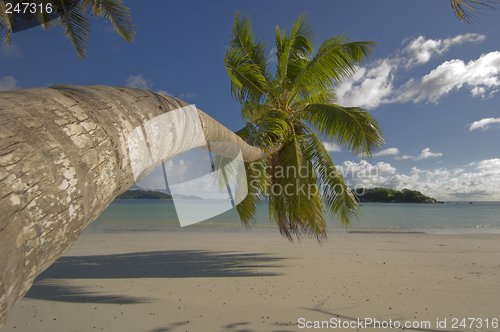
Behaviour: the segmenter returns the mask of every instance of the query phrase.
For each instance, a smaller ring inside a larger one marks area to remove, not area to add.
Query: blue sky
[[[275,27],[291,27],[300,13],[307,12],[316,30],[317,47],[326,39],[346,32],[352,40],[369,40],[379,43],[372,57],[361,66],[354,77],[335,87],[339,104],[346,106],[360,106],[366,109],[378,120],[385,132],[386,146],[372,160],[364,160],[332,145],[327,146],[334,161],[352,185],[378,186],[397,189],[410,188],[441,200],[459,201],[490,200],[500,201],[500,161],[498,139],[500,132],[500,11],[486,11],[474,25],[462,24],[454,15],[448,1],[283,1],[136,1],[126,0],[125,4],[130,7],[137,29],[136,42],[127,45],[104,19],[93,20],[91,38],[86,61],[78,59],[72,45],[61,34],[60,27],[47,31],[36,28],[13,34],[14,45],[0,44],[0,89],[32,88],[59,84],[129,86],[145,88],[175,96],[192,103],[232,130],[242,128],[239,105],[231,98],[229,80],[223,66],[223,60],[236,10],[251,17],[257,35],[266,41],[269,54],[273,54]],[[167,165],[179,177],[193,172],[194,158],[186,155],[173,160]],[[164,178],[156,172],[148,181],[153,183]],[[361,171],[369,171],[370,177],[351,177]]]

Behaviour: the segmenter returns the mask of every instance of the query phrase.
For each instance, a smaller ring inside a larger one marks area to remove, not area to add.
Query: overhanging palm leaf
[[[114,28],[118,33],[122,37],[128,42],[133,42],[135,34],[135,28],[133,24],[129,9],[123,5],[123,0],[39,0],[34,3],[41,3],[45,9],[48,5],[52,6],[53,12],[49,14],[46,10],[30,14],[30,12],[24,13],[15,17],[18,22],[14,21],[14,17],[6,12],[4,1],[0,1],[0,28],[8,30],[4,40],[12,43],[10,34],[15,28],[16,24],[27,26],[35,26],[38,22],[44,29],[51,29],[57,22],[64,28],[64,34],[71,42],[74,46],[79,57],[85,59],[86,49],[90,35],[90,22],[86,15],[90,15],[96,17],[104,17],[112,23]],[[58,20],[54,20],[57,16]]]
[[[64,0],[59,0],[59,3],[55,3],[55,10],[60,14],[59,21],[64,30],[64,34],[71,42],[74,46],[79,57],[81,58],[85,58],[86,48],[90,33],[90,21],[85,16],[82,8],[76,6],[70,9],[70,3],[68,3]]]
[[[482,9],[497,9],[492,5],[500,3],[496,0],[482,0],[484,1],[476,0],[450,0],[451,6],[454,12],[459,19],[468,23],[471,24],[473,20],[477,21],[479,19],[472,13]]]
[[[129,8],[125,7],[120,0],[84,0],[82,4],[83,9],[90,12],[93,16],[103,17],[112,22],[114,28],[120,36],[124,38],[128,42],[134,42],[135,30]]]
[[[346,185],[342,177],[327,151],[319,138],[314,133],[307,136],[307,144],[305,152],[313,162],[315,173],[317,177],[319,190],[328,210],[339,217],[342,222],[347,227],[350,221],[357,216],[358,206],[355,197],[348,185]]]

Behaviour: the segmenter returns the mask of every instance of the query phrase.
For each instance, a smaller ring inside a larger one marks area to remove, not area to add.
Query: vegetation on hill
[[[356,196],[359,202],[391,202],[414,203],[421,203],[425,202],[434,203],[437,201],[430,197],[424,195],[418,191],[406,189],[399,191],[392,189],[378,188],[366,189],[362,190],[360,189],[356,190]]]

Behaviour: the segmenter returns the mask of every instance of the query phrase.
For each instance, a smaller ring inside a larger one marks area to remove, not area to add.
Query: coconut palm
[[[90,35],[90,21],[86,16],[97,17],[103,17],[112,22],[115,31],[128,42],[133,42],[135,34],[135,30],[129,8],[123,5],[123,0],[51,0],[47,1],[35,0],[29,2],[37,4],[35,13],[31,13],[31,7],[25,12],[23,4],[28,1],[16,0],[10,2],[21,6],[22,13],[11,11],[9,15],[6,10],[6,3],[0,3],[0,29],[8,30],[3,41],[11,42],[11,32],[42,24],[42,28],[49,29],[59,23],[63,28],[64,34],[74,46],[79,57],[85,59],[86,49]]]
[[[292,240],[292,235],[313,234],[318,237],[326,235],[326,213],[335,213],[346,226],[357,214],[358,205],[353,194],[339,173],[322,142],[321,137],[346,148],[353,153],[363,153],[369,156],[374,148],[380,147],[383,143],[382,131],[376,120],[365,111],[355,107],[342,107],[335,103],[334,85],[354,74],[356,67],[371,54],[374,43],[366,41],[350,41],[345,34],[326,39],[313,57],[314,40],[312,27],[305,15],[299,16],[290,32],[276,28],[276,72],[272,75],[270,68],[273,60],[267,57],[269,53],[264,42],[254,37],[251,21],[237,13],[229,47],[225,57],[225,66],[231,80],[231,94],[241,105],[241,114],[246,123],[245,127],[237,133],[248,143],[269,152],[264,159],[245,164],[249,187],[249,194],[237,208],[243,222],[247,223],[254,218],[257,205],[264,199],[269,199],[270,219],[278,225],[281,233]]]

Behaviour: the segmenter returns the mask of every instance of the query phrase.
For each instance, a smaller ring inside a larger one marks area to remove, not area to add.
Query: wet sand
[[[384,330],[384,324],[405,326],[408,322],[414,326],[406,330],[443,331],[499,331],[492,326],[495,318],[500,320],[500,235],[451,235],[367,233],[330,234],[327,240],[320,245],[313,238],[290,243],[275,230],[205,230],[200,228],[158,232],[126,232],[114,233],[84,232],[76,244],[52,266],[41,275],[28,293],[12,310],[2,331],[145,331],[150,332],[185,331],[300,331],[326,320],[330,328],[323,323],[324,330],[343,328],[352,331]],[[476,318],[471,326],[464,327],[459,325],[463,318]],[[367,318],[378,320],[383,328],[368,324]],[[446,318],[446,325],[436,326]],[[482,329],[478,327],[481,317]]]

